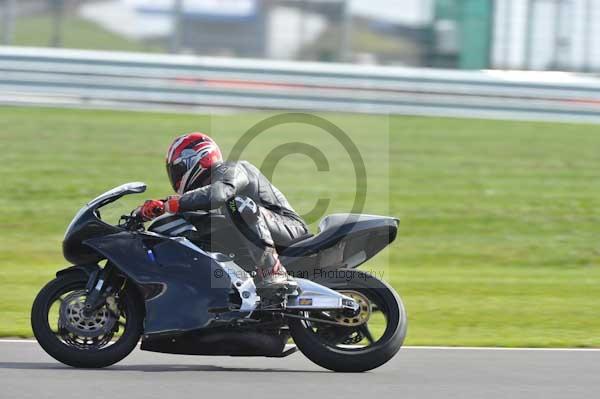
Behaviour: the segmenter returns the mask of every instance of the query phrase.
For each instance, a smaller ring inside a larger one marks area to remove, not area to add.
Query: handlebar
[[[128,215],[122,215],[119,221],[119,227],[125,228],[127,230],[131,231],[144,230],[144,221],[137,209],[135,209]]]

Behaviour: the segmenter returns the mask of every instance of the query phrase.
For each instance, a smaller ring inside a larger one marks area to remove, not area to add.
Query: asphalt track
[[[107,369],[97,370],[74,369],[61,365],[45,354],[35,342],[0,341],[0,399],[53,398],[215,398],[219,399],[239,397],[278,398],[367,398],[371,399],[392,398],[416,399],[421,398],[600,398],[600,350],[501,350],[493,349],[403,348],[393,360],[377,370],[360,374],[345,374],[329,372],[314,365],[299,353],[283,359],[176,356],[143,352],[137,349],[124,361]]]

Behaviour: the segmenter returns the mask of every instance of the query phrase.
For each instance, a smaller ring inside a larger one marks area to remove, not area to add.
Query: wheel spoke
[[[351,297],[359,306],[358,312],[352,317],[338,311],[318,311],[311,313],[312,317],[326,320],[330,318],[338,323],[336,326],[307,320],[306,325],[325,345],[338,348],[343,351],[362,351],[379,344],[383,346],[387,340],[389,324],[389,307],[385,300],[378,295],[368,295],[372,292],[368,290],[339,290],[341,294]]]
[[[373,344],[375,341],[368,327],[367,323],[360,325],[359,328],[359,332],[368,340],[370,344]]]
[[[67,330],[59,326],[58,325],[56,330],[55,330],[51,328],[52,333],[58,337],[59,339],[63,338],[64,335],[67,334]]]

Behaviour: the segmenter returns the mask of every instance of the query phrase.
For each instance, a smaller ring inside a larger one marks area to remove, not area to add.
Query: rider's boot
[[[239,235],[256,265],[256,275],[254,279],[258,293],[263,303],[276,304],[283,302],[288,285],[287,272],[279,260],[274,242],[264,216],[268,211],[258,206],[250,197],[236,196],[227,202],[226,212],[238,229]]]
[[[287,272],[283,265],[282,265],[274,248],[267,248],[262,256],[257,269],[256,277],[254,278],[258,295],[260,296],[262,301],[271,302],[281,302],[289,286],[289,282]]]

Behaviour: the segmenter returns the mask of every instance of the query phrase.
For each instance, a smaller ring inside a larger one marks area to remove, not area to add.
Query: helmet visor
[[[175,163],[166,165],[167,173],[172,187],[174,191],[177,191],[179,187],[178,187],[184,175],[188,169],[185,163],[178,159]]]

